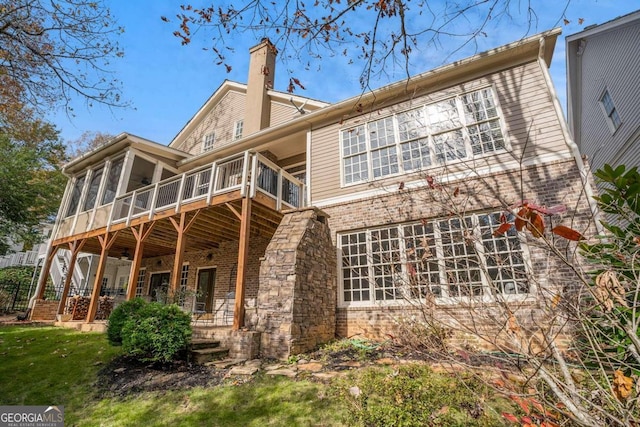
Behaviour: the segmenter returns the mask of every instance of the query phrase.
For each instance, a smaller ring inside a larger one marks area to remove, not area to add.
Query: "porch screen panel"
[[[74,186],[72,191],[71,198],[66,214],[66,216],[71,216],[75,214],[78,208],[80,201],[86,178],[86,174],[82,176],[77,178]]]
[[[108,172],[104,195],[103,194],[102,205],[107,204],[112,202],[115,198],[124,162],[124,158],[118,158],[120,159],[113,160],[111,164]]]
[[[91,179],[87,196],[85,201],[83,210],[86,211],[94,208],[98,197],[98,193],[103,174],[104,166],[94,170]]]

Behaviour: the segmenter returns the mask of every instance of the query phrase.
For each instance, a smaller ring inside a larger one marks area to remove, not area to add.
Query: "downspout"
[[[546,62],[544,61],[545,45],[545,38],[539,38],[539,52],[537,60],[551,95],[551,99],[567,145],[573,156],[579,170],[584,191],[590,208],[597,232],[601,235],[605,235],[605,231],[600,221],[600,216],[594,192],[589,180],[588,174],[578,147],[570,133],[560,103],[559,99],[551,78]]]

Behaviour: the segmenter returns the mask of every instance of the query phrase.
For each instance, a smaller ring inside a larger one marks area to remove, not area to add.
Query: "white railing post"
[[[255,198],[257,190],[256,187],[257,187],[258,165],[258,160],[259,154],[255,154],[252,158],[251,171],[250,194],[250,198]]]
[[[136,201],[137,194],[137,190],[134,190],[131,197],[131,201],[127,217],[126,223],[127,227],[130,225],[132,215],[133,215],[134,208]]]
[[[245,197],[247,189],[246,187],[247,185],[247,181],[249,169],[249,159],[251,154],[249,151],[245,151],[243,165],[242,181],[241,192],[241,197]]]
[[[281,210],[282,204],[282,180],[283,178],[282,173],[282,169],[280,168],[278,169],[277,182],[277,191],[276,208],[279,212]]]
[[[214,193],[215,178],[217,173],[217,162],[213,161],[211,168],[211,172],[209,181],[209,185],[207,197],[206,201],[207,205],[210,205],[213,193]]]
[[[109,232],[113,221],[114,209],[116,202],[117,198],[115,196],[114,199],[111,203],[111,206],[108,218],[106,227],[106,231]]]
[[[152,220],[155,213],[156,204],[158,196],[159,190],[159,182],[156,182],[155,186],[154,187],[154,193],[152,198],[151,203],[149,214],[149,220]]]
[[[183,200],[183,194],[186,178],[186,173],[182,173],[180,183],[178,190],[178,195],[177,193],[175,212],[178,213],[180,212],[182,200]]]

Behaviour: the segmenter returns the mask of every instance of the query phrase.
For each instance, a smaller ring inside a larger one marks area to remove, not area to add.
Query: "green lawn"
[[[455,378],[433,373],[426,366],[404,366],[397,370],[391,367],[375,367],[354,371],[328,385],[301,379],[274,378],[260,373],[247,383],[228,381],[220,386],[173,391],[147,392],[122,398],[100,398],[95,391],[98,372],[103,365],[119,354],[120,348],[108,346],[105,334],[83,333],[60,328],[21,326],[0,326],[0,405],[62,405],[65,409],[65,426],[334,426],[353,425],[382,426],[395,425],[412,426],[422,425],[463,426],[472,425],[485,426],[504,425],[499,413],[482,403],[484,415],[471,418],[469,409],[486,398],[487,387],[476,383],[473,390],[456,382]],[[351,390],[358,387],[362,394],[354,395]]]

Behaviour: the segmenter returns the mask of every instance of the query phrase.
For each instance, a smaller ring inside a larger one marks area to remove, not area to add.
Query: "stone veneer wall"
[[[595,228],[578,169],[574,159],[524,167],[521,174],[517,172],[504,172],[457,182],[439,188],[440,177],[434,172],[435,189],[428,185],[427,176],[424,185],[416,189],[398,189],[380,197],[374,197],[323,207],[330,217],[329,222],[333,240],[342,232],[434,218],[444,218],[463,212],[467,214],[477,212],[498,211],[504,208],[502,203],[511,204],[519,202],[523,197],[536,204],[550,206],[561,204],[568,208],[568,212],[562,216],[553,216],[553,224],[546,220],[547,230],[556,225],[561,224],[569,226],[588,236],[595,235]],[[514,307],[519,324],[525,327],[541,321],[544,313],[544,304],[549,303],[554,294],[564,292],[576,283],[571,269],[550,254],[538,239],[526,234],[525,239],[530,261],[531,283],[535,285],[536,292],[525,301],[515,302]],[[406,304],[390,305],[377,305],[373,303],[368,306],[339,306],[337,312],[336,335],[343,337],[358,335],[374,338],[384,339],[399,333],[399,324],[407,319],[419,319],[423,312]],[[468,304],[459,304],[453,303],[436,305],[432,316],[446,322],[454,319],[470,327],[478,329],[479,334],[494,333],[505,326],[495,322],[501,312],[497,304],[483,304],[481,311],[475,310]],[[554,238],[555,244],[568,249],[567,253],[575,255],[575,244],[560,238]],[[484,342],[471,343],[467,334],[460,333],[455,337],[461,342],[487,348]],[[569,339],[565,335],[560,337],[560,341]],[[497,318],[492,318],[492,311],[498,314]],[[548,230],[546,235],[553,240]],[[337,292],[342,292],[339,285]]]
[[[290,212],[284,216],[267,249],[260,268],[260,286],[257,302],[258,323],[256,330],[261,333],[260,353],[265,357],[283,358],[315,348],[318,344],[330,341],[335,337],[336,315],[336,252],[331,240],[330,231],[326,222],[326,214],[314,207]]]

